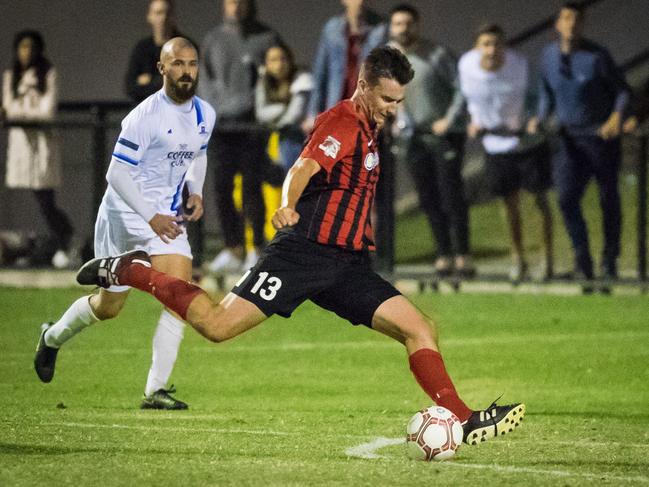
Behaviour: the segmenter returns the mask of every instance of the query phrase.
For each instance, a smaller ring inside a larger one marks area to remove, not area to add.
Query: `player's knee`
[[[99,303],[96,309],[93,309],[94,314],[98,319],[102,321],[111,319],[117,317],[121,311],[123,307],[123,303]]]

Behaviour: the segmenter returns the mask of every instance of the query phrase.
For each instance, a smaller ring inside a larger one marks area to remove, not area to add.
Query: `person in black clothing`
[[[162,45],[171,38],[182,36],[178,31],[175,24],[174,5],[172,0],[150,0],[147,15],[147,22],[151,25],[152,35],[140,40],[131,53],[125,81],[125,91],[129,98],[137,104],[149,96],[162,88],[162,77],[158,71],[157,66],[160,56]]]

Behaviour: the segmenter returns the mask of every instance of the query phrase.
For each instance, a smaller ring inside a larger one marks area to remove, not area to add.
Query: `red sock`
[[[465,422],[470,416],[472,412],[460,398],[446,370],[441,354],[431,349],[421,349],[409,356],[410,368],[420,386],[438,405],[447,408],[457,416],[461,422]]]
[[[200,287],[178,278],[173,277],[140,264],[131,264],[121,271],[118,277],[120,284],[130,286],[146,292],[152,295],[168,308],[180,315],[185,320],[190,303],[200,294],[206,293]]]

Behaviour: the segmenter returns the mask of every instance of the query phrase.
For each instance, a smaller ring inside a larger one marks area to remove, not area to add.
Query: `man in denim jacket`
[[[334,105],[341,100],[351,97],[355,89],[360,65],[370,51],[374,48],[386,42],[387,28],[382,19],[374,12],[364,7],[364,0],[341,0],[346,12],[329,19],[323,28],[312,70],[314,81],[314,86],[307,111],[308,115],[303,125],[304,131],[308,133],[311,129],[316,116]]]

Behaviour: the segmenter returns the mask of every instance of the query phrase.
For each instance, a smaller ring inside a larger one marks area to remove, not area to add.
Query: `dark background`
[[[145,18],[148,2],[144,0],[116,1],[72,0],[0,0],[0,64],[5,68],[10,61],[13,35],[17,30],[28,27],[38,29],[44,34],[49,56],[60,72],[62,89],[61,100],[123,99],[123,80],[128,54],[138,39],[149,33]],[[487,20],[500,22],[509,34],[514,35],[552,14],[562,2],[551,0],[412,0],[412,4],[421,9],[423,34],[451,46],[458,54],[471,46],[473,30]],[[321,27],[327,18],[342,11],[339,0],[258,0],[259,18],[279,31],[294,50],[300,63],[310,65]],[[590,36],[606,45],[620,62],[649,45],[649,2],[645,0],[605,0],[590,10],[587,31]],[[177,0],[177,18],[181,30],[198,42],[221,19],[221,0]],[[531,56],[551,36],[543,35],[520,47]],[[370,0],[367,4],[381,13],[387,13],[397,0]]]
[[[67,0],[0,0],[0,68],[8,68],[12,57],[12,40],[16,31],[26,28],[38,29],[43,33],[47,46],[46,53],[59,71],[60,97],[61,101],[124,100],[123,80],[129,54],[136,41],[150,33],[145,18],[148,2],[144,0],[117,1]],[[513,37],[555,13],[561,2],[556,0],[411,0],[422,13],[422,34],[449,46],[459,55],[471,47],[474,29],[486,21],[497,21]],[[649,0],[604,0],[588,10],[586,35],[608,47],[616,60],[622,63],[649,47]],[[278,30],[294,51],[298,62],[309,67],[322,26],[330,16],[343,11],[339,0],[258,0],[259,19]],[[78,230],[77,239],[82,240],[92,235],[94,216],[91,201],[91,174],[94,161],[90,152],[91,137],[88,130],[71,129],[61,132],[64,158],[64,185],[58,193],[63,206],[75,222]],[[13,229],[43,233],[44,226],[30,192],[21,190],[7,190],[3,185],[6,144],[6,133],[0,129],[0,230]],[[208,30],[221,20],[221,0],[177,0],[177,17],[180,30],[200,43]],[[545,43],[554,38],[553,31],[548,31],[517,47],[534,63],[538,52]],[[211,188],[211,175],[208,170],[205,197],[207,227],[211,231],[218,231]],[[399,1],[369,0],[368,5],[384,15]],[[107,149],[111,149],[117,130],[108,133]],[[646,75],[647,69],[629,73],[629,79]],[[409,184],[406,177],[399,184]]]

